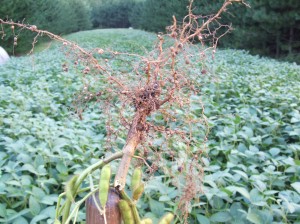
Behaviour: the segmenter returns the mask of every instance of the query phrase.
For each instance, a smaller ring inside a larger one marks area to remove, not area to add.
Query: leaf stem
[[[97,169],[101,168],[105,165],[109,163],[114,160],[121,158],[123,156],[123,152],[121,151],[115,153],[109,157],[102,160],[101,160],[85,169],[78,177],[74,187],[74,193],[75,191],[74,197],[75,197],[82,183],[87,176],[91,173]],[[64,205],[62,221],[63,224],[67,224],[68,223],[67,221],[69,216],[72,203],[71,201],[67,199]]]
[[[126,200],[130,206],[131,207],[134,219],[135,222],[133,223],[137,224],[141,224],[141,222],[138,211],[136,207],[136,205],[126,193],[123,189],[121,192],[120,190],[120,192],[122,199]]]

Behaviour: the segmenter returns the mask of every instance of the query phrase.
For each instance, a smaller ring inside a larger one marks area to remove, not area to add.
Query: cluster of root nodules
[[[132,105],[136,111],[145,112],[143,113],[149,114],[153,111],[155,111],[159,109],[161,103],[159,99],[160,93],[161,95],[161,90],[158,82],[152,82],[154,83],[149,83],[149,84],[140,88],[135,89],[131,92],[127,93],[129,98],[132,103]]]
[[[74,104],[80,118],[88,102],[93,101],[101,108],[101,120],[105,120],[107,145],[107,149],[116,149],[123,145],[129,130],[142,132],[138,148],[139,155],[143,158],[142,162],[151,161],[147,164],[149,175],[161,170],[176,178],[185,177],[186,186],[180,186],[173,181],[172,184],[183,190],[179,205],[183,212],[187,214],[189,202],[194,199],[201,190],[202,169],[201,156],[204,150],[207,133],[207,123],[204,115],[200,97],[202,88],[209,73],[209,69],[206,65],[206,59],[214,56],[218,39],[231,30],[230,26],[221,24],[221,15],[232,2],[244,2],[237,0],[225,0],[219,11],[209,16],[193,15],[193,1],[190,1],[187,15],[180,23],[174,16],[172,25],[167,28],[167,34],[158,35],[152,51],[141,55],[134,52],[119,52],[115,50],[97,48],[89,50],[84,49],[75,43],[37,28],[33,29],[29,25],[0,20],[2,24],[18,26],[22,29],[27,29],[40,35],[46,35],[55,40],[63,43],[62,47],[67,57],[72,60],[78,72],[82,74],[84,86],[83,90],[78,94]],[[68,71],[71,63],[62,65],[63,71]]]

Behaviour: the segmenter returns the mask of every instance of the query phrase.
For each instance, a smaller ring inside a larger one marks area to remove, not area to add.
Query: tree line
[[[220,46],[228,48],[248,49],[251,53],[279,58],[300,63],[300,0],[244,0],[250,7],[233,4],[219,21],[224,24],[232,24],[233,30],[230,34],[226,35],[219,42]],[[135,2],[134,7],[129,8],[129,20],[132,26],[136,28],[157,32],[164,31],[165,27],[171,23],[172,15],[176,16],[178,20],[181,20],[187,12],[185,5],[189,4],[189,0],[162,0],[158,1],[154,0],[144,0],[146,1]],[[204,15],[210,15],[217,11],[224,0],[197,0],[195,4],[194,10]]]
[[[90,7],[85,1],[79,0],[1,0],[0,9],[0,18],[8,20],[12,20],[16,22],[20,22],[26,24],[34,25],[39,29],[47,30],[53,33],[61,35],[92,28],[92,25],[90,15]],[[18,55],[29,51],[32,47],[33,38],[37,35],[27,31],[17,29],[13,27],[7,27],[3,26],[3,30],[0,29],[6,35],[0,34],[0,45],[6,49],[11,54],[13,53]],[[39,38],[38,41],[43,41],[43,38]]]
[[[220,40],[220,46],[228,48],[246,49],[253,53],[293,61],[300,63],[300,0],[244,0],[251,7],[246,7],[241,5],[233,4],[226,15],[219,19],[221,23],[227,24],[231,23],[234,30],[229,34]],[[187,6],[190,0],[139,0],[141,1],[127,0],[117,1],[115,0],[112,5],[109,1],[102,1],[98,6],[93,9],[92,14],[93,23],[95,27],[126,27],[131,26],[136,28],[154,32],[164,32],[166,27],[172,23],[172,16],[175,15],[179,22],[187,13]],[[220,6],[225,0],[199,0],[194,2],[194,10],[204,15],[209,15],[215,13]]]
[[[174,14],[179,22],[187,13],[187,7],[189,0],[91,0],[13,0],[3,0],[0,9],[0,17],[21,21],[26,18],[25,23],[34,24],[42,28],[58,34],[64,34],[94,28],[126,28],[131,27],[148,31],[157,32],[164,32],[166,27],[172,23],[172,17]],[[234,30],[228,35],[221,39],[220,46],[227,48],[248,49],[251,53],[300,62],[300,0],[245,0],[251,7],[233,5],[224,16],[219,21],[224,24],[232,23]],[[194,10],[204,15],[214,14],[224,0],[197,0],[194,4]],[[10,34],[3,38],[6,42],[0,42],[10,53],[13,40]],[[25,42],[32,38],[31,34],[26,34],[26,36],[20,36],[20,42],[18,48],[21,52],[29,43],[25,47],[21,40]],[[7,30],[8,35],[11,30]]]

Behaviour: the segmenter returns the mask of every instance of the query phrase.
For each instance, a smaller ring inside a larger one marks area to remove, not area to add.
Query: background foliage
[[[75,31],[91,29],[91,23],[94,28],[123,28],[132,27],[148,31],[161,32],[165,32],[165,27],[171,24],[172,15],[175,15],[179,21],[186,15],[187,11],[188,0],[162,0],[158,1],[152,0],[115,0],[111,1],[105,0],[100,1],[94,0],[87,1],[71,0],[46,0],[27,0],[23,1],[19,0],[2,0],[0,8],[0,17],[22,22],[25,18],[25,23],[34,24],[41,28],[48,30],[57,34],[67,34]],[[223,15],[220,21],[225,24],[232,23],[235,31],[221,39],[220,46],[225,48],[246,49],[250,51],[250,53],[264,55],[283,59],[289,61],[300,63],[300,24],[300,2],[296,0],[280,1],[282,0],[245,0],[251,7],[238,6],[235,4],[228,9],[228,13]],[[195,2],[195,10],[204,15],[214,14],[223,2],[223,0],[199,0]],[[30,49],[32,37],[30,33],[23,33],[20,37],[18,46],[15,50],[16,53],[23,53]],[[7,35],[0,43],[8,51],[12,54],[13,36]],[[10,29],[6,29],[6,33],[10,34]]]
[[[264,0],[260,1],[254,0],[245,1],[251,6],[250,8],[234,5],[228,9],[228,13],[221,18],[222,23],[227,24],[231,22],[235,31],[223,38],[220,43],[222,47],[231,48],[246,49],[255,54],[266,55],[278,58],[285,58],[285,60],[300,62],[299,54],[300,48],[300,28],[299,24],[300,18],[300,3],[296,0],[285,1],[277,0]],[[179,21],[186,15],[187,11],[186,6],[190,2],[187,0],[176,0],[172,1],[164,0],[158,1],[152,0],[136,1],[129,0],[125,1],[115,1],[113,5],[108,2],[104,1],[93,10],[93,20],[96,27],[125,27],[119,21],[126,21],[127,27],[131,26],[140,29],[157,32],[165,32],[165,27],[171,24],[172,15],[175,15]],[[213,1],[205,0],[195,1],[195,10],[200,12],[203,15],[210,15],[217,11],[224,0],[217,0]]]
[[[131,26],[131,24],[129,21],[129,17],[130,11],[131,11],[134,4],[133,0],[125,0],[123,1],[99,1],[94,4],[93,5],[91,13],[91,17],[94,29],[95,28],[127,28]]]
[[[91,28],[90,13],[89,5],[85,1],[75,0],[64,0],[66,1],[56,0],[47,1],[41,0],[2,0],[0,7],[0,18],[5,19],[23,22],[27,24],[35,25],[40,29],[47,30],[56,34],[60,35],[87,29]],[[15,54],[26,53],[32,48],[32,41],[35,34],[15,28],[15,34],[18,38],[18,45],[13,48],[14,36],[11,27],[4,27],[5,32],[7,35],[0,39],[0,45],[6,49],[11,55],[14,51]],[[40,38],[39,41],[44,40]]]
[[[300,66],[252,56],[243,51],[229,50],[217,51],[215,60],[206,59],[207,75],[201,74],[201,68],[193,70],[194,74],[203,84],[202,95],[192,97],[203,102],[210,129],[206,156],[202,157],[205,168],[203,192],[190,206],[189,223],[276,223],[300,223],[300,184],[299,180],[300,170],[299,154],[300,150]],[[105,136],[103,115],[97,104],[91,104],[83,115],[84,120],[80,120],[72,114],[72,102],[74,95],[79,89],[81,68],[75,69],[70,67],[69,72],[63,72],[62,63],[69,63],[58,47],[53,45],[53,49],[28,57],[14,58],[0,70],[0,223],[53,223],[54,207],[63,185],[71,176],[111,152],[103,150]],[[174,181],[182,182],[178,168],[185,157],[183,149],[182,157],[169,161],[166,167],[147,179],[145,193],[138,205],[141,215],[156,220],[166,211],[176,210],[179,189],[174,186]],[[138,52],[150,50],[156,35],[136,30],[115,29],[117,30],[100,30],[81,32],[67,37],[87,47],[113,48],[120,51]],[[191,108],[192,116],[199,116],[203,112],[200,104],[194,104]],[[168,175],[168,169],[178,170],[176,178]],[[174,150],[180,150],[182,146],[174,144]],[[79,217],[84,220],[84,209]],[[114,64],[116,70],[122,65]],[[176,217],[179,224],[181,217]]]

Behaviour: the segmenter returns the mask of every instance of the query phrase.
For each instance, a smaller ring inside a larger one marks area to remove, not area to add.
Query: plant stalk
[[[143,130],[144,125],[147,114],[145,113],[141,113],[137,112],[133,120],[129,131],[128,134],[126,143],[122,150],[123,154],[118,170],[116,174],[114,182],[114,186],[117,190],[122,191],[124,188],[126,183],[126,179],[131,161],[131,160],[134,155],[135,150],[139,143],[140,143],[141,137],[144,131]]]
[[[97,169],[102,167],[112,161],[122,157],[123,153],[122,151],[115,153],[109,157],[102,160],[90,166],[81,173],[78,178],[75,184],[75,192],[77,193],[79,188],[81,185],[84,179],[91,173]],[[64,205],[62,221],[63,224],[65,224],[69,216],[72,203],[71,201],[67,199]]]
[[[120,190],[120,192],[122,199],[126,200],[129,204],[132,210],[132,213],[134,218],[135,224],[140,224],[141,222],[139,214],[135,204],[131,199],[126,193],[123,189],[121,192]]]

